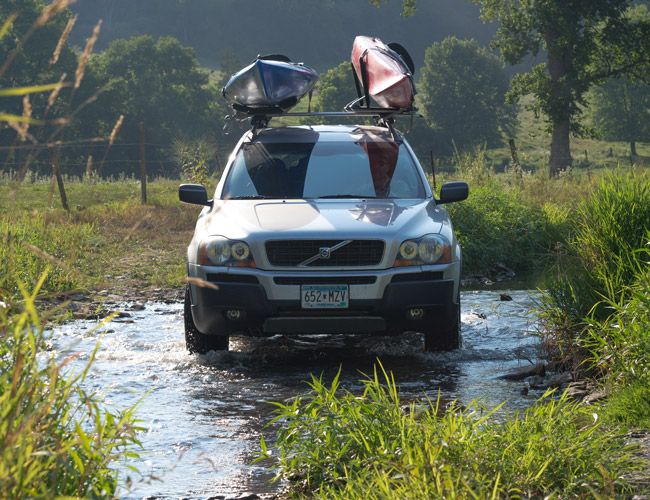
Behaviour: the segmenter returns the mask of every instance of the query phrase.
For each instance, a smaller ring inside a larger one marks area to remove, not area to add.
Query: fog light
[[[424,316],[424,309],[420,308],[412,308],[407,311],[407,318],[410,320],[415,320],[422,319]]]
[[[229,320],[233,321],[241,319],[243,313],[239,310],[227,310],[226,313],[226,318]]]

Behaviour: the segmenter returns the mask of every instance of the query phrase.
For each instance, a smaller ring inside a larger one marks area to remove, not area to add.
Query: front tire
[[[458,297],[457,303],[452,305],[448,313],[441,318],[432,318],[430,327],[423,332],[425,344],[424,348],[425,352],[448,351],[460,348],[460,297]]]
[[[227,334],[219,335],[209,335],[203,334],[197,329],[192,316],[191,307],[190,286],[186,285],[184,301],[184,322],[186,346],[189,353],[205,354],[210,351],[227,351],[229,344],[229,337]]]

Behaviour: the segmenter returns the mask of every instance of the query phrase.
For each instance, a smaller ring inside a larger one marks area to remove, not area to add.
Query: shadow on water
[[[231,339],[231,351],[192,357],[186,353],[183,339],[182,306],[151,303],[127,320],[109,322],[101,331],[101,348],[87,383],[104,394],[106,403],[114,408],[123,408],[141,400],[138,413],[148,430],[142,437],[143,449],[142,460],[135,463],[144,477],[133,477],[135,484],[131,491],[121,491],[124,497],[163,496],[207,497],[214,495],[234,495],[249,491],[260,494],[277,492],[279,486],[268,483],[273,473],[263,466],[249,464],[257,451],[260,435],[272,440],[273,431],[264,425],[273,416],[270,401],[279,401],[308,392],[307,382],[312,374],[330,380],[340,369],[342,386],[353,391],[360,390],[363,373],[371,374],[377,359],[394,374],[404,400],[426,397],[466,402],[476,398],[492,406],[507,400],[510,409],[529,406],[538,394],[521,396],[519,384],[498,379],[506,370],[535,361],[538,355],[535,318],[530,313],[534,297],[528,292],[508,292],[514,300],[506,302],[499,301],[499,293],[480,291],[463,293],[462,331],[463,349],[447,353],[423,353],[423,337],[415,332],[395,337],[329,335]],[[54,342],[61,356],[74,352],[85,354],[77,361],[80,367],[97,341],[94,322],[80,321],[59,327],[53,332]]]

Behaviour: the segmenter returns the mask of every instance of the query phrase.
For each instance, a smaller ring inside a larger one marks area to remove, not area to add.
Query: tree
[[[71,13],[65,10],[54,15],[41,26],[34,25],[46,6],[42,0],[3,0],[0,4],[0,26],[15,17],[14,21],[9,26],[9,30],[0,40],[0,88],[6,89],[33,85],[57,83],[63,74],[67,74],[69,79],[74,76],[74,71],[77,64],[77,58],[66,42],[62,44],[56,61],[52,58]],[[33,117],[42,117],[48,104],[48,93],[30,94],[30,103]],[[16,115],[23,114],[23,105],[22,96],[3,97],[2,111]],[[17,135],[11,130],[0,130],[0,144],[11,144]],[[60,98],[49,114],[49,118],[62,117],[63,111],[57,107],[64,100]],[[61,97],[68,96],[69,92],[63,89]]]
[[[650,64],[650,21],[647,16],[630,15],[631,0],[473,0],[481,6],[482,17],[486,20],[499,21],[499,26],[493,42],[508,64],[518,64],[528,55],[546,54],[546,62],[535,66],[530,72],[518,74],[513,81],[510,95],[513,99],[532,92],[535,98],[535,109],[548,117],[552,135],[549,164],[552,177],[571,165],[570,132],[580,132],[579,120],[586,93],[592,85],[600,83],[610,77],[629,75],[647,77]]]
[[[462,150],[481,144],[495,146],[501,143],[501,130],[511,128],[514,123],[514,107],[505,105],[505,95],[508,89],[509,83],[503,64],[496,56],[473,40],[460,40],[452,36],[427,48],[424,64],[418,84],[418,106],[422,110],[428,124],[434,131],[439,152],[446,155],[453,152],[453,144]]]
[[[16,56],[11,65],[0,77],[0,88],[6,88],[54,82],[58,81],[63,72],[73,72],[76,65],[76,57],[67,44],[63,45],[60,56],[55,64],[49,64],[67,21],[70,17],[70,13],[66,10],[53,16],[47,23],[37,29],[33,29],[35,21],[39,18],[45,6],[44,0],[3,0],[0,4],[0,25],[9,19],[12,14],[16,16],[8,32],[0,41],[0,66],[4,65],[8,57],[17,48]]]
[[[120,148],[119,143],[133,145],[138,142],[138,128],[140,122],[144,122],[146,131],[146,142],[152,146],[147,152],[148,163],[152,165],[152,171],[161,174],[177,174],[177,165],[170,162],[168,149],[175,137],[196,138],[212,134],[217,135],[223,114],[219,107],[220,97],[215,86],[209,84],[209,74],[201,69],[191,49],[183,46],[175,39],[170,37],[154,38],[150,36],[140,36],[126,40],[117,40],[111,43],[107,49],[93,58],[90,66],[92,77],[98,87],[104,86],[108,89],[82,118],[81,128],[104,137],[108,136],[116,120],[122,113],[125,117],[118,141],[107,161],[107,165],[116,164],[116,168],[109,168],[104,173],[133,173],[136,169],[138,154],[137,147]]]
[[[350,62],[343,62],[335,67],[328,70],[320,77],[317,95],[315,99],[313,107],[315,111],[343,111],[344,106],[356,98],[356,93],[354,80]]]
[[[627,141],[630,145],[630,153],[632,158],[637,156],[636,141],[650,141],[650,85],[631,81],[625,78],[619,79],[611,79],[601,86],[594,88],[591,94],[590,105],[593,126],[600,137],[606,140],[621,141]]]

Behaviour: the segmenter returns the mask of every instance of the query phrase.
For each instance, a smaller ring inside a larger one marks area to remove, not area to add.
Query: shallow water
[[[539,348],[535,334],[536,322],[530,312],[534,295],[523,291],[508,292],[514,299],[509,303],[500,301],[498,292],[478,291],[462,293],[462,349],[449,353],[422,353],[422,335],[410,334],[393,338],[334,335],[231,339],[231,351],[200,356],[186,354],[183,335],[182,304],[147,303],[144,310],[131,312],[133,317],[110,322],[101,328],[101,347],[86,384],[104,393],[106,403],[115,408],[124,408],[140,401],[138,415],[148,430],[141,438],[143,445],[142,460],[135,463],[143,477],[130,473],[134,483],[131,489],[121,488],[122,497],[191,497],[202,498],[218,495],[234,496],[246,492],[271,494],[280,490],[282,485],[268,483],[273,472],[260,465],[251,465],[262,433],[270,440],[274,432],[264,426],[273,413],[268,401],[279,401],[306,392],[310,373],[330,378],[341,368],[342,386],[353,390],[360,387],[361,373],[371,373],[377,358],[394,374],[403,396],[410,399],[424,396],[457,399],[464,404],[476,398],[491,406],[507,400],[507,409],[529,406],[540,393],[521,394],[522,383],[499,380],[498,376],[511,369],[537,359]],[[53,345],[61,357],[71,353],[84,353],[76,362],[81,367],[98,340],[97,322],[78,321],[57,328],[53,333]]]

